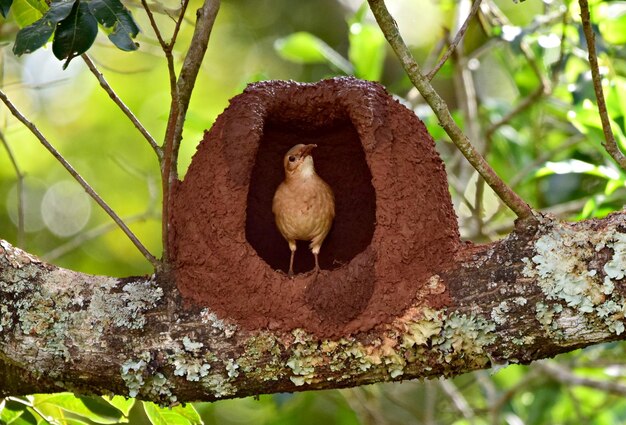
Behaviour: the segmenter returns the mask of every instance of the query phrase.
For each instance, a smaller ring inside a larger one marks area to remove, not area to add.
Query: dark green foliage
[[[77,1],[68,17],[58,24],[56,29],[52,47],[54,55],[60,60],[67,59],[64,65],[64,69],[73,58],[87,51],[94,41],[98,30],[96,18],[90,12],[86,3]]]
[[[102,25],[107,33],[110,40],[120,49],[126,51],[136,50],[139,46],[133,40],[139,32],[139,28],[135,22],[129,10],[118,0],[60,0],[51,3],[47,12],[38,20],[18,32],[13,50],[17,56],[35,51],[46,44],[54,34],[52,49],[55,56],[61,60],[66,60],[65,68],[74,57],[87,51],[93,43],[98,31],[98,24]],[[12,0],[0,0],[0,12],[4,17],[8,13]]]
[[[13,0],[0,0],[0,15],[1,13],[3,17],[6,18],[12,4]]]
[[[123,6],[118,0],[86,0],[85,2],[88,6],[91,13],[97,20],[99,24],[108,29],[112,29],[112,31],[108,36],[111,41],[121,50],[129,51],[136,50],[138,46],[133,40],[139,32],[139,28],[133,19],[128,9]]]
[[[14,54],[19,56],[25,53],[30,53],[42,47],[49,39],[55,30],[57,24],[69,16],[73,9],[76,0],[63,0],[51,3],[50,8],[43,16],[43,17],[34,23],[24,28],[18,32],[13,49]]]

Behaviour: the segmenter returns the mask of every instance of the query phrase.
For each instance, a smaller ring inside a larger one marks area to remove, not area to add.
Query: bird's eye
[[[296,157],[292,155],[293,156],[289,156],[288,158],[289,162],[294,162],[296,159]]]

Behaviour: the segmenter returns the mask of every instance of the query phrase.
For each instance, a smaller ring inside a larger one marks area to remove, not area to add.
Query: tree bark
[[[543,216],[521,223],[506,239],[486,245],[467,244],[458,254],[454,265],[427,279],[430,294],[447,293],[451,301],[447,307],[437,310],[420,306],[418,300],[398,318],[368,332],[325,341],[296,328],[290,333],[273,333],[266,329],[246,331],[205,309],[194,308],[177,295],[171,276],[119,278],[83,274],[47,264],[4,241],[0,241],[0,396],[67,390],[87,394],[120,394],[165,404],[201,400],[206,401],[265,393],[347,387],[377,382],[456,375],[477,369],[529,362],[593,344],[624,338],[624,319],[626,288],[626,213],[620,212],[601,220],[590,220],[578,223],[562,223]]]

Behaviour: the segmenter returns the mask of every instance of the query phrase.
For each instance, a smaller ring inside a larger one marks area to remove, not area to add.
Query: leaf
[[[536,171],[534,177],[541,177],[553,174],[568,174],[572,173],[577,174],[586,174],[604,178],[610,180],[615,180],[620,178],[619,172],[614,168],[603,165],[599,166],[586,162],[574,159],[557,162],[547,162],[543,167]]]
[[[190,404],[187,404],[184,408],[181,404],[172,408],[162,408],[150,402],[143,402],[145,412],[153,425],[202,425],[203,422],[194,407]]]
[[[0,424],[13,425],[37,425],[37,420],[28,409],[27,405],[13,400],[7,400],[4,407],[0,412]]]
[[[376,81],[380,79],[384,63],[385,55],[386,41],[384,36],[379,27],[367,22],[366,18],[369,8],[366,1],[363,3],[348,22],[349,26],[349,47],[348,56],[355,69],[355,75],[360,78]]]
[[[50,7],[41,19],[21,30],[17,33],[16,40],[13,49],[14,54],[19,56],[25,53],[30,53],[40,48],[47,42],[57,26],[57,24],[66,18],[72,13],[76,0],[61,0],[56,2],[51,3]]]
[[[6,17],[11,7],[13,0],[0,0],[0,14],[2,14],[3,18],[7,18]]]
[[[103,399],[98,397],[92,397],[76,396],[71,393],[58,393],[56,394],[38,394],[33,396],[33,405],[39,408],[47,408],[54,407],[83,417],[93,422],[101,424],[114,424],[119,423],[122,418],[122,412]]]
[[[136,400],[133,398],[126,398],[122,396],[117,396],[111,397],[103,396],[102,398],[109,403],[122,412],[125,417],[128,417],[130,411],[134,405]]]
[[[597,9],[598,22],[598,26],[603,38],[610,44],[626,44],[626,32],[623,30],[626,25],[626,2],[620,1],[612,1],[614,2],[600,4]]]
[[[45,1],[41,0],[13,0],[12,11],[12,15],[19,27],[23,28],[34,23],[40,19],[45,15],[49,8]]]
[[[69,16],[59,23],[56,29],[52,47],[54,55],[60,60],[67,59],[63,67],[65,69],[71,60],[75,57],[80,55],[89,49],[93,43],[96,37],[98,29],[97,20],[91,13],[86,3],[77,0]]]
[[[350,30],[349,39],[350,43],[349,52],[349,58],[355,69],[355,73],[357,77],[369,80],[379,80],[382,73],[385,56],[386,41],[384,36],[380,29],[375,25],[356,22],[350,25]]]
[[[296,32],[286,37],[276,40],[274,47],[282,58],[293,62],[306,64],[319,63],[329,63],[331,64],[346,74],[352,74],[354,70],[349,62],[329,46],[322,40],[310,33],[306,32]]]
[[[139,28],[128,9],[118,0],[86,0],[85,2],[88,6],[90,11],[100,24],[104,27],[112,30],[108,36],[111,41],[120,49],[126,51],[136,50],[138,46],[133,40],[139,32]]]
[[[592,197],[587,200],[580,214],[580,219],[586,219],[590,217],[591,216],[598,206],[597,200],[593,197]]]

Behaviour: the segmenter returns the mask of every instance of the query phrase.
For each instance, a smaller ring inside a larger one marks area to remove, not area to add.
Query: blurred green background
[[[509,0],[484,0],[461,45],[432,81],[458,122],[495,169],[532,207],[571,221],[602,216],[623,207],[626,174],[611,161],[601,145],[603,138],[590,76],[577,3],[558,0],[528,0],[518,5]],[[344,390],[272,395],[161,410],[147,404],[89,399],[79,400],[69,395],[4,399],[0,404],[0,422],[15,424],[44,423],[41,414],[54,416],[58,423],[148,423],[279,424],[626,424],[626,359],[623,343],[612,343],[581,350],[527,366],[513,366],[467,374],[454,379],[376,385]],[[407,79],[363,2],[350,0],[223,0],[191,103],[184,132],[179,169],[183,176],[200,139],[232,98],[251,82],[267,79],[290,79],[306,82],[345,74],[379,81],[427,124],[448,169],[450,188],[464,239],[479,243],[497,240],[510,232],[514,218],[454,148],[432,114]],[[10,16],[0,22],[2,85],[8,96],[127,223],[154,255],[160,255],[160,188],[158,163],[147,143],[113,103],[78,57],[64,72],[48,47],[18,58],[10,51],[18,28],[38,18],[36,0],[15,0]],[[90,273],[123,276],[152,273],[151,266],[30,133],[0,107],[0,237],[59,266]],[[100,33],[89,54],[118,94],[159,142],[163,138],[170,102],[166,62],[139,1],[125,1],[141,28],[138,52],[120,52]],[[431,70],[467,15],[471,3],[464,0],[388,0],[388,6],[424,71]],[[590,2],[608,108],[618,143],[624,148],[626,101],[626,1]],[[181,6],[174,0],[150,2],[167,41],[175,23],[167,14]],[[179,67],[191,36],[197,0],[192,0],[174,54]],[[23,230],[18,227],[18,185],[22,184]],[[109,413],[95,413],[94,402]]]

